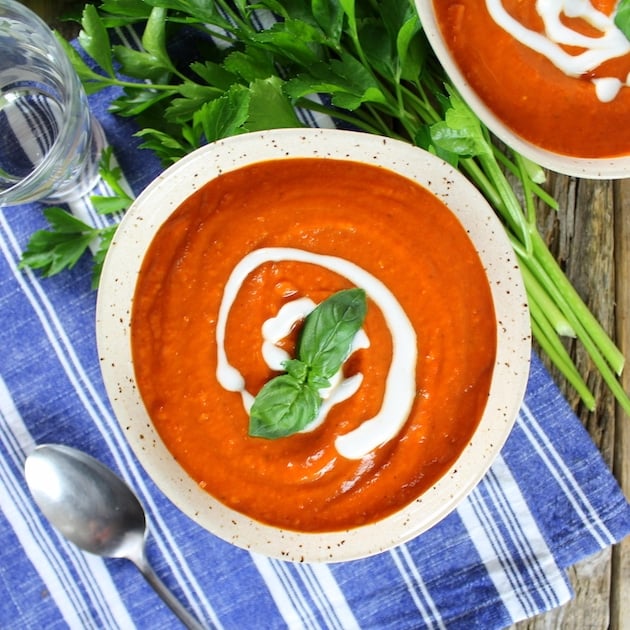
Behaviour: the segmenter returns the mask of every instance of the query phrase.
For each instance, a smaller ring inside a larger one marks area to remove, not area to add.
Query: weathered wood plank
[[[616,183],[615,188],[615,216],[616,299],[617,303],[616,321],[618,343],[627,358],[630,357],[630,178]],[[630,630],[630,538],[626,540],[614,548],[612,561],[611,630]],[[630,418],[618,408],[616,417],[615,446],[613,469],[616,477],[619,481],[627,497],[630,496]],[[630,364],[627,364],[622,380],[626,391],[630,391]]]
[[[616,264],[620,257],[615,255],[615,228],[615,211],[619,204],[615,202],[615,196],[627,192],[610,182],[583,180],[550,174],[548,188],[561,205],[558,214],[540,207],[539,214],[539,227],[571,282],[609,334],[615,335],[615,318]],[[604,551],[579,563],[568,572],[576,597],[563,607],[517,625],[518,630],[540,630],[558,627],[603,629],[609,627],[611,612],[610,602],[611,592],[618,588],[612,586],[612,550]],[[616,450],[615,437],[615,407],[614,400],[603,384],[600,376],[580,344],[567,339],[567,346],[599,402],[596,412],[589,412],[561,376],[547,363],[554,377],[602,453],[607,464],[612,468]]]

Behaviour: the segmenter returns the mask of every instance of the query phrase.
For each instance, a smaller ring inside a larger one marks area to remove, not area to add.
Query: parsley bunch
[[[111,104],[112,112],[137,120],[144,146],[154,151],[166,166],[203,144],[244,132],[308,124],[307,114],[323,113],[357,129],[408,141],[434,153],[456,166],[481,190],[502,221],[521,265],[531,308],[533,333],[543,349],[578,392],[587,408],[594,409],[594,398],[560,340],[563,335],[578,337],[625,411],[630,414],[630,400],[618,381],[625,359],[586,307],[557,264],[537,230],[534,203],[536,196],[555,209],[558,204],[543,190],[544,172],[525,158],[499,145],[454,89],[427,43],[412,0],[188,0],[104,0],[98,8],[89,4],[83,12],[79,42],[85,52],[99,65],[94,71],[70,45],[65,46],[89,94],[114,85],[121,93]],[[128,44],[118,36],[122,27],[131,27],[138,33],[140,46]]]

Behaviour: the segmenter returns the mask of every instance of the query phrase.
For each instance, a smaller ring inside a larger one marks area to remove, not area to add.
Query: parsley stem
[[[552,326],[545,315],[544,309],[534,299],[530,299],[530,307],[532,331],[541,348],[549,358],[553,364],[563,375],[575,390],[586,407],[591,411],[595,409],[595,398],[580,374],[570,356],[563,345],[555,334]]]
[[[614,371],[618,376],[622,373],[625,361],[624,356],[585,304],[575,289],[567,279],[555,259],[551,254],[539,233],[532,229],[533,254],[532,261],[537,265],[532,267],[532,272],[541,280],[556,303],[563,311],[579,337],[586,336],[594,341],[596,347],[601,349],[603,355]]]
[[[623,369],[624,357],[586,306],[561,270],[539,235],[533,233],[533,254],[521,258],[521,263],[526,265],[566,319],[607,385],[625,412],[630,414],[630,398],[616,378]],[[546,344],[550,336],[547,331],[547,340],[543,339]],[[556,354],[549,357],[554,361]]]
[[[382,134],[382,128],[374,126],[373,121],[368,116],[362,115],[362,112],[355,112],[353,116],[344,110],[329,107],[321,103],[309,98],[301,98],[296,101],[296,107],[309,110],[327,115],[334,119],[340,120],[366,132],[379,135]],[[388,135],[392,136],[391,131]],[[401,136],[397,139],[403,139]]]
[[[152,8],[148,19],[127,15],[124,1],[84,12],[82,46],[102,70],[94,71],[68,42],[62,41],[89,93],[115,85],[124,93],[112,101],[111,112],[139,119],[144,144],[169,165],[206,140],[251,130],[251,125],[288,126],[295,121],[275,104],[288,99],[292,81],[298,83],[296,106],[324,114],[366,132],[411,142],[445,157],[475,185],[496,212],[519,259],[532,311],[532,329],[541,346],[591,409],[594,400],[558,335],[574,333],[588,352],[624,409],[630,409],[630,399],[613,376],[622,370],[624,357],[590,312],[549,251],[536,226],[536,200],[558,210],[558,204],[541,185],[544,180],[544,171],[495,139],[456,92],[422,32],[412,1],[399,12],[376,0],[341,0],[337,3],[232,0],[159,2],[136,0]],[[65,255],[58,242],[71,220],[64,213],[50,215],[58,224],[49,235],[40,235],[32,244],[28,265],[52,272],[71,265],[87,239],[82,227],[74,227],[68,239],[71,251]],[[200,55],[190,73],[171,62],[165,36],[177,37],[177,29],[198,30],[193,56]],[[123,26],[137,27],[145,24],[141,51],[134,42],[112,47],[107,31]],[[399,59],[400,34],[409,34],[408,27],[418,34],[410,45],[419,46],[418,56]],[[322,92],[336,105],[328,105],[307,97],[309,86],[314,94]],[[434,126],[446,133],[438,146],[431,135]],[[102,233],[103,253],[111,235]],[[263,84],[273,98],[259,92]],[[124,80],[125,75],[139,80]]]
[[[380,135],[386,135],[391,136],[391,131],[392,127],[390,123],[385,122],[381,114],[375,106],[368,104],[367,103],[366,108],[370,113],[378,129],[380,129]]]
[[[461,169],[466,173],[469,178],[478,188],[502,218],[505,213],[503,201],[497,191],[495,187],[484,171],[476,161],[472,158],[462,158],[460,162]]]
[[[554,210],[559,210],[559,203],[541,186],[537,183],[528,178],[530,190],[545,204]],[[502,151],[494,145],[493,150],[495,157],[501,166],[507,170],[512,175],[520,179],[521,175],[520,170],[514,162]],[[519,159],[523,159],[519,153]]]
[[[534,197],[532,189],[532,183],[523,160],[519,154],[515,153],[514,157],[517,165],[518,174],[523,191],[523,196],[525,203],[525,214],[527,223],[530,227],[536,225],[536,212],[534,202]]]
[[[519,202],[512,187],[507,180],[503,172],[499,166],[491,150],[489,153],[480,154],[478,158],[489,178],[494,184],[498,196],[501,200],[502,212],[503,217],[528,252],[532,252],[532,245],[529,227],[526,221]]]
[[[574,330],[560,309],[529,268],[527,260],[519,257],[520,266],[524,281],[527,288],[528,300],[535,302],[542,311],[553,328],[557,335],[574,338],[577,337]]]
[[[415,86],[418,91],[418,95],[404,85],[401,87],[405,102],[409,104],[407,108],[415,111],[422,123],[428,125],[438,122],[441,118],[426,96],[423,86],[418,83]]]
[[[237,28],[231,31],[236,41],[238,41],[239,37],[239,30],[241,34],[246,33],[250,35],[255,33],[256,29],[252,26],[251,21],[248,22],[242,18],[243,12],[238,12],[234,11],[231,3],[221,0],[217,0],[216,3],[219,8],[219,10],[228,21],[234,24]]]
[[[147,83],[140,84],[136,82],[122,80],[117,78],[111,78],[100,75],[94,75],[100,78],[85,82],[91,86],[100,85],[99,89],[103,89],[107,87],[112,87],[129,88],[136,92],[139,89],[151,91],[151,90],[169,92],[176,94],[178,93],[178,86],[175,84],[169,84]]]

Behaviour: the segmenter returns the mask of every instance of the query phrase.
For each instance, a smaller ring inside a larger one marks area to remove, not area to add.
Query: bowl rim
[[[285,129],[237,135],[197,149],[163,172],[139,195],[122,219],[104,263],[96,309],[97,347],[105,386],[116,417],[134,453],[160,490],[182,511],[208,531],[237,546],[272,557],[301,562],[336,562],[371,556],[410,540],[442,520],[471,492],[489,468],[510,433],[522,401],[528,379],[531,354],[531,333],[527,300],[517,261],[502,224],[478,190],[458,171],[430,153],[404,142],[358,132],[329,129]],[[472,440],[448,472],[425,493],[397,513],[369,525],[341,531],[318,533],[296,532],[266,525],[228,508],[198,486],[179,465],[163,443],[147,413],[135,383],[130,342],[131,307],[136,280],[145,250],[162,222],[193,192],[221,173],[264,160],[302,157],[348,160],[383,166],[427,187],[456,214],[476,246],[489,279],[497,320],[497,352],[488,403]]]
[[[480,97],[467,80],[454,59],[438,25],[433,6],[433,0],[414,0],[423,29],[435,54],[456,88],[464,99],[479,118],[499,139],[524,156],[539,165],[560,174],[576,177],[595,179],[619,179],[628,177],[630,173],[630,155],[596,158],[586,158],[558,153],[539,146],[518,135],[499,119]]]

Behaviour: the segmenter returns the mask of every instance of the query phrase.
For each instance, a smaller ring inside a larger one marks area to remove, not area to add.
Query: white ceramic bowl
[[[455,61],[438,25],[433,7],[434,0],[415,0],[422,27],[438,59],[454,85],[479,118],[493,133],[510,147],[536,163],[555,172],[567,175],[595,179],[613,179],[629,177],[630,172],[630,155],[610,158],[583,158],[560,154],[540,147],[528,141],[514,132],[500,120],[472,88]],[[587,133],[588,129],[582,130]]]
[[[508,436],[521,403],[529,372],[530,348],[529,312],[518,266],[501,224],[479,192],[458,172],[435,157],[408,144],[362,133],[317,129],[272,131],[238,136],[201,148],[175,164],[148,186],[129,209],[115,237],[105,263],[98,296],[97,315],[97,339],[104,379],[115,412],[135,453],[158,486],[186,515],[214,534],[238,546],[283,559],[301,561],[341,561],[375,554],[417,536],[444,518],[479,482]],[[285,531],[260,523],[230,509],[208,494],[180,467],[162,441],[146,411],[136,387],[130,343],[130,315],[138,273],[146,251],[159,227],[190,194],[220,173],[260,161],[289,157],[311,157],[344,159],[380,165],[420,183],[448,205],[468,231],[487,272],[497,319],[497,356],[487,407],[472,440],[449,472],[414,502],[386,519],[348,531],[315,534]]]

